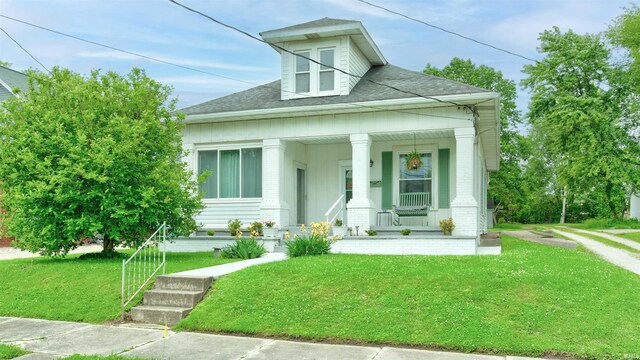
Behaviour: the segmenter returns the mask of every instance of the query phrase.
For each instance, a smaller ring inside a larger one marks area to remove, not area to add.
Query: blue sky
[[[262,84],[279,78],[279,56],[272,48],[231,31],[164,0],[61,0],[57,1],[13,0],[0,0],[0,14],[6,15],[109,45],[256,84]],[[477,64],[488,65],[502,71],[506,77],[519,81],[523,76],[520,71],[526,61],[410,21],[353,0],[291,0],[269,1],[241,0],[219,1],[179,0],[185,4],[256,35],[262,31],[288,26],[324,17],[361,20],[389,62],[408,69],[421,71],[428,62],[439,67],[446,65],[453,57],[468,58]],[[422,1],[396,0],[372,0],[370,1],[448,29],[536,59],[541,58],[536,50],[538,33],[555,25],[565,31],[571,29],[579,33],[603,31],[630,1],[612,0],[444,0]],[[47,67],[60,66],[84,73],[96,68],[126,73],[133,67],[143,67],[151,77],[172,86],[181,106],[187,106],[248,88],[253,86],[237,81],[201,74],[83,43],[0,18],[0,25]],[[0,33],[0,60],[12,62],[14,68],[20,70],[39,66],[4,34]],[[529,96],[520,89],[518,103],[521,110],[525,110]]]

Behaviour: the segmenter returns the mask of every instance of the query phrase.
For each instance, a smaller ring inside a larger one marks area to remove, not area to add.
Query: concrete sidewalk
[[[576,229],[574,230],[581,233],[589,234],[601,237],[625,245],[629,247],[640,251],[640,243],[635,241],[624,238],[611,234],[604,232],[600,232]]]
[[[273,262],[285,260],[287,259],[287,255],[283,253],[265,253],[262,257],[254,259],[244,260],[226,264],[191,270],[170,274],[173,276],[189,275],[190,276],[210,276],[216,279],[222,276],[251,266]]]
[[[333,345],[329,344],[309,343],[258,338],[202,334],[185,332],[180,333],[170,332],[164,339],[164,331],[159,328],[135,328],[130,325],[110,326],[44,320],[0,317],[0,343],[14,344],[33,352],[17,359],[48,360],[75,354],[100,355],[118,354],[124,356],[160,359],[187,359],[191,360],[220,359],[284,359],[398,360],[410,359],[423,360],[522,360],[531,358],[504,356],[495,356],[371,346]]]

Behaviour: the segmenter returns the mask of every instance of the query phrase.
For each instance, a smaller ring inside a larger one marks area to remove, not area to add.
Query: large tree
[[[165,220],[174,233],[188,233],[197,228],[193,216],[203,208],[196,181],[183,161],[181,131],[183,116],[173,114],[177,101],[169,99],[171,89],[152,80],[142,70],[134,69],[126,77],[110,72],[103,74],[95,70],[87,77],[55,67],[51,74],[29,71],[30,83],[26,101],[15,99],[4,102],[0,111],[0,183],[2,207],[8,211],[2,220],[20,248],[49,255],[63,255],[79,245],[79,240],[99,234],[103,236],[103,253],[112,252],[117,245],[136,246]]]
[[[543,145],[537,148],[545,153],[538,156],[550,159],[548,165],[554,167],[555,180],[564,190],[564,197],[569,192],[576,194],[585,194],[595,190],[602,194],[611,216],[617,218],[621,217],[625,209],[624,195],[626,187],[640,178],[640,151],[630,135],[629,123],[624,117],[624,104],[630,93],[613,82],[616,73],[610,63],[610,53],[599,35],[580,35],[570,31],[564,33],[555,27],[542,33],[539,38],[541,43],[539,51],[545,56],[539,63],[525,66],[523,72],[529,76],[522,81],[523,86],[531,90],[532,96],[529,106],[528,118],[535,131],[540,135],[537,140]]]
[[[517,127],[521,122],[520,114],[516,106],[516,86],[514,81],[505,78],[501,72],[493,68],[483,65],[477,66],[470,60],[464,60],[457,58],[453,58],[450,63],[441,69],[436,68],[428,64],[425,69],[425,73],[450,79],[500,93],[501,109],[500,115],[501,135],[500,143],[501,151],[500,170],[491,176],[488,192],[495,204],[494,220],[501,219],[509,221],[517,220],[516,215],[523,204],[523,197],[522,164],[528,153],[528,143],[526,138],[519,133]]]

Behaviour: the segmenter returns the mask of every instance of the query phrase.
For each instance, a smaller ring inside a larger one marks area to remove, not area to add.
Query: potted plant
[[[445,236],[446,235],[451,235],[453,230],[455,229],[455,225],[453,222],[452,218],[447,218],[449,219],[444,219],[439,222],[441,228]]]
[[[275,222],[273,221],[265,220],[267,221],[263,221],[264,226],[263,230],[264,236],[264,238],[270,239],[274,239],[277,238],[278,232],[279,231],[277,227]]]
[[[336,219],[333,227],[332,228],[334,237],[335,236],[337,236],[342,238],[348,235],[348,228],[346,227],[341,219]]]
[[[242,222],[238,219],[228,220],[228,225],[229,235],[238,237],[238,233],[240,233],[240,237],[242,235],[241,226],[242,226]]]
[[[406,155],[406,168],[409,170],[415,170],[419,169],[422,165],[421,155],[418,153],[416,149],[413,150],[413,151]]]

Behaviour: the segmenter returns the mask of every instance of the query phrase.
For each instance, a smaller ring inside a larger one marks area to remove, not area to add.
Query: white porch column
[[[260,207],[261,221],[267,220],[276,222],[277,226],[289,226],[289,207],[284,198],[285,193],[284,188],[284,155],[287,144],[279,139],[263,139],[262,158],[262,201]]]
[[[475,135],[475,130],[472,126],[471,128],[455,128],[456,150],[456,196],[452,201],[451,206],[452,216],[455,227],[453,235],[478,236],[478,203],[474,196],[474,183],[475,153],[474,149]]]
[[[358,232],[361,236],[365,231],[370,229],[370,225],[372,206],[369,196],[370,192],[370,151],[371,141],[368,134],[351,134],[350,139],[352,146],[352,167],[353,175],[352,179],[353,183],[353,196],[347,205],[347,225],[355,231],[355,227],[358,226]]]

